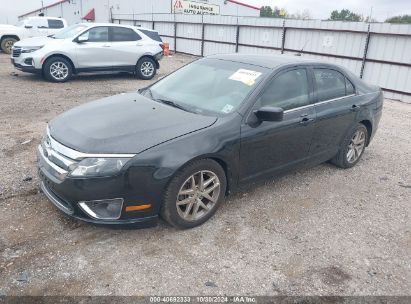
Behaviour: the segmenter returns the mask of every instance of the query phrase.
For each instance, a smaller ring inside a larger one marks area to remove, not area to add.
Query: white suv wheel
[[[65,63],[64,62],[56,61],[50,67],[50,75],[55,79],[59,81],[63,80],[67,77],[69,73],[69,69]]]

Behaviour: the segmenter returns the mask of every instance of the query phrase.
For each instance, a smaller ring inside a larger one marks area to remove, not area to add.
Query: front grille
[[[15,58],[20,56],[21,54],[21,47],[14,47],[12,51],[12,56]]]
[[[53,145],[54,140],[52,139],[51,139],[50,135],[46,135],[44,139],[42,141],[41,146],[40,144],[41,151],[44,155],[44,157],[48,159],[51,163],[57,166],[66,172],[69,171],[70,167],[76,163],[77,163],[75,160],[71,159],[66,156],[60,151],[59,151],[55,145]]]

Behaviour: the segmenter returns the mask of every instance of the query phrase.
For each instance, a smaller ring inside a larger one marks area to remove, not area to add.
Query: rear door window
[[[335,70],[330,69],[316,68],[314,71],[314,76],[317,89],[318,100],[319,102],[333,99],[343,97],[349,95],[354,94],[355,90],[353,84],[341,73]]]
[[[346,95],[350,95],[355,94],[355,89],[353,85],[350,80],[349,81],[346,77],[345,81],[346,79]]]
[[[129,28],[119,27],[111,27],[111,41],[115,42],[126,41],[136,41],[141,39],[141,37],[133,30]]]
[[[62,20],[48,19],[48,27],[51,29],[57,29],[64,28],[64,24]]]
[[[140,29],[138,30],[140,31],[147,36],[152,39],[159,42],[162,42],[162,40],[158,33],[159,32],[146,30]]]

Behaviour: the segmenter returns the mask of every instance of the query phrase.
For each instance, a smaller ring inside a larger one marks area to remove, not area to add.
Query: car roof
[[[62,18],[57,17],[41,16],[30,16],[25,19],[45,19],[60,20],[65,20]]]
[[[210,58],[231,61],[261,66],[262,67],[273,69],[283,65],[302,64],[306,63],[311,64],[322,64],[331,65],[328,63],[322,62],[310,59],[303,58],[300,56],[294,56],[278,54],[244,54],[234,53],[232,54],[220,54],[208,56],[206,58]]]
[[[106,23],[90,23],[82,22],[84,23],[79,23],[79,25],[85,25],[89,27],[106,26],[124,27],[133,29],[150,31],[154,32],[158,32],[157,31],[150,29],[142,27],[131,25],[122,24]]]

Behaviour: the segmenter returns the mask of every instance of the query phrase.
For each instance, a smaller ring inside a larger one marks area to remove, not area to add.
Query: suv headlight
[[[69,168],[71,172],[70,172],[69,176],[76,177],[96,177],[109,176],[114,175],[119,172],[130,158],[86,158]]]
[[[24,47],[21,49],[21,53],[31,53],[38,50],[42,48],[44,46],[41,46],[37,47]]]

